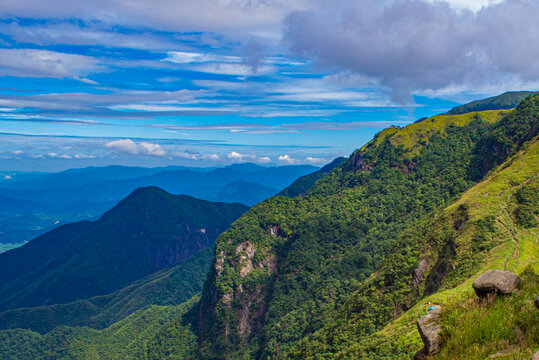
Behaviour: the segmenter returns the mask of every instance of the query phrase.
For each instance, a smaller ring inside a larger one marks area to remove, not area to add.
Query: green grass
[[[522,274],[523,282],[519,292],[513,295],[496,297],[485,300],[480,300],[473,294],[463,301],[457,298],[450,299],[445,305],[442,321],[444,329],[443,337],[444,345],[440,353],[433,359],[457,359],[476,360],[485,359],[494,354],[499,355],[498,359],[528,359],[539,346],[539,313],[532,301],[539,292],[539,275],[529,269]]]
[[[498,121],[511,111],[506,110],[486,110],[488,111],[475,112],[457,115],[437,115],[419,122],[411,124],[403,128],[388,128],[383,130],[369,143],[360,149],[364,151],[367,147],[375,145],[378,146],[385,138],[390,138],[390,142],[394,145],[403,145],[406,150],[411,151],[412,154],[416,154],[420,146],[424,145],[428,140],[429,136],[437,132],[444,133],[446,128],[450,126],[465,126],[474,120],[478,120],[488,123],[494,123]]]

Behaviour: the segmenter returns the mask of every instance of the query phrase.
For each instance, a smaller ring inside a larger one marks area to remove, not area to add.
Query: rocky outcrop
[[[441,344],[441,333],[443,329],[440,322],[442,309],[440,308],[435,308],[427,313],[426,315],[417,321],[417,326],[421,337],[425,345],[424,348],[414,355],[413,360],[418,360],[425,359],[429,356],[439,352]]]
[[[424,277],[429,261],[428,262],[428,257],[423,257],[419,262],[418,266],[417,267],[414,271],[413,277],[412,280],[412,286],[416,286],[417,285],[421,282]]]
[[[496,294],[500,295],[509,294],[518,289],[521,282],[521,280],[519,276],[509,271],[503,270],[489,270],[484,273],[475,279],[472,286],[479,297],[485,297],[491,294]]]

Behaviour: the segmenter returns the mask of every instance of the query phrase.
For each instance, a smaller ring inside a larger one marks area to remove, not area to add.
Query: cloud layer
[[[34,169],[38,160],[55,164],[98,165],[120,162],[131,164],[184,164],[211,165],[248,161],[279,164],[311,163],[321,165],[337,156],[348,155],[383,127],[408,124],[421,117],[442,113],[455,105],[510,90],[539,88],[539,43],[535,40],[539,31],[539,2],[530,0],[340,0],[332,3],[322,0],[146,0],[74,1],[3,0],[0,5],[0,160],[0,168],[10,169],[28,162],[26,169]]]
[[[455,10],[446,3],[417,0],[363,1],[344,0],[335,3],[330,10],[325,2],[319,0],[312,9],[291,14],[284,20],[285,32],[284,38],[294,53],[300,56],[317,59],[319,65],[334,69],[345,69],[377,80],[394,92],[394,98],[401,101],[410,101],[409,91],[419,91],[465,84],[471,87],[498,82],[514,77],[527,81],[539,81],[539,64],[536,60],[539,55],[539,43],[536,38],[539,33],[539,2],[531,0],[507,0],[499,4],[483,8],[476,13]]]

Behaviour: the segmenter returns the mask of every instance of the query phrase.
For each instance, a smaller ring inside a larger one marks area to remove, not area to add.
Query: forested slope
[[[423,296],[435,292],[444,284],[455,287],[483,262],[480,257],[462,263],[456,272],[460,277],[447,276],[450,256],[439,256],[444,261],[429,263],[437,268],[426,282],[425,288],[414,294],[403,294],[397,289],[375,295],[393,284],[408,283],[419,260],[413,251],[396,257],[403,261],[391,269],[394,274],[377,282],[363,282],[379,267],[388,264],[388,258],[401,236],[417,233],[413,229],[456,199],[497,165],[504,161],[537,134],[539,121],[538,97],[523,101],[513,112],[491,112],[449,116],[438,116],[402,129],[390,129],[379,134],[370,144],[352,154],[348,161],[320,181],[307,197],[290,199],[276,197],[254,207],[218,239],[216,251],[216,261],[200,301],[198,325],[204,357],[221,356],[228,358],[287,358],[295,354],[300,358],[308,353],[335,355],[352,343],[379,330],[394,317],[411,306]],[[341,326],[346,330],[342,337],[325,335],[299,343],[302,339],[349,321]],[[304,344],[322,344],[312,352],[301,350]],[[437,251],[451,253],[452,247],[442,242]],[[349,295],[356,291],[363,293],[355,302]],[[488,219],[483,219],[482,227],[491,226]],[[466,218],[464,207],[457,215]],[[484,241],[487,249],[492,243]]]

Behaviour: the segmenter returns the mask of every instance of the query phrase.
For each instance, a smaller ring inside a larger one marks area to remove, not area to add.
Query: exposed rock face
[[[424,277],[429,261],[428,262],[428,257],[423,257],[419,262],[418,266],[414,271],[412,282],[412,286],[415,286],[419,284]]]
[[[484,273],[475,279],[472,286],[479,297],[484,297],[490,294],[508,294],[518,289],[521,282],[520,277],[510,271],[502,270],[489,270]]]
[[[414,357],[414,359],[422,359],[439,352],[441,343],[441,333],[443,328],[440,323],[442,308],[437,308],[430,311],[423,317],[417,321],[417,324],[420,335],[425,345],[424,349],[417,353]]]
[[[247,274],[251,272],[253,268],[253,264],[252,262],[256,249],[255,245],[249,242],[243,242],[238,245],[236,251],[236,255],[240,255],[239,257],[240,265],[241,263],[240,274],[241,278],[244,278]]]

